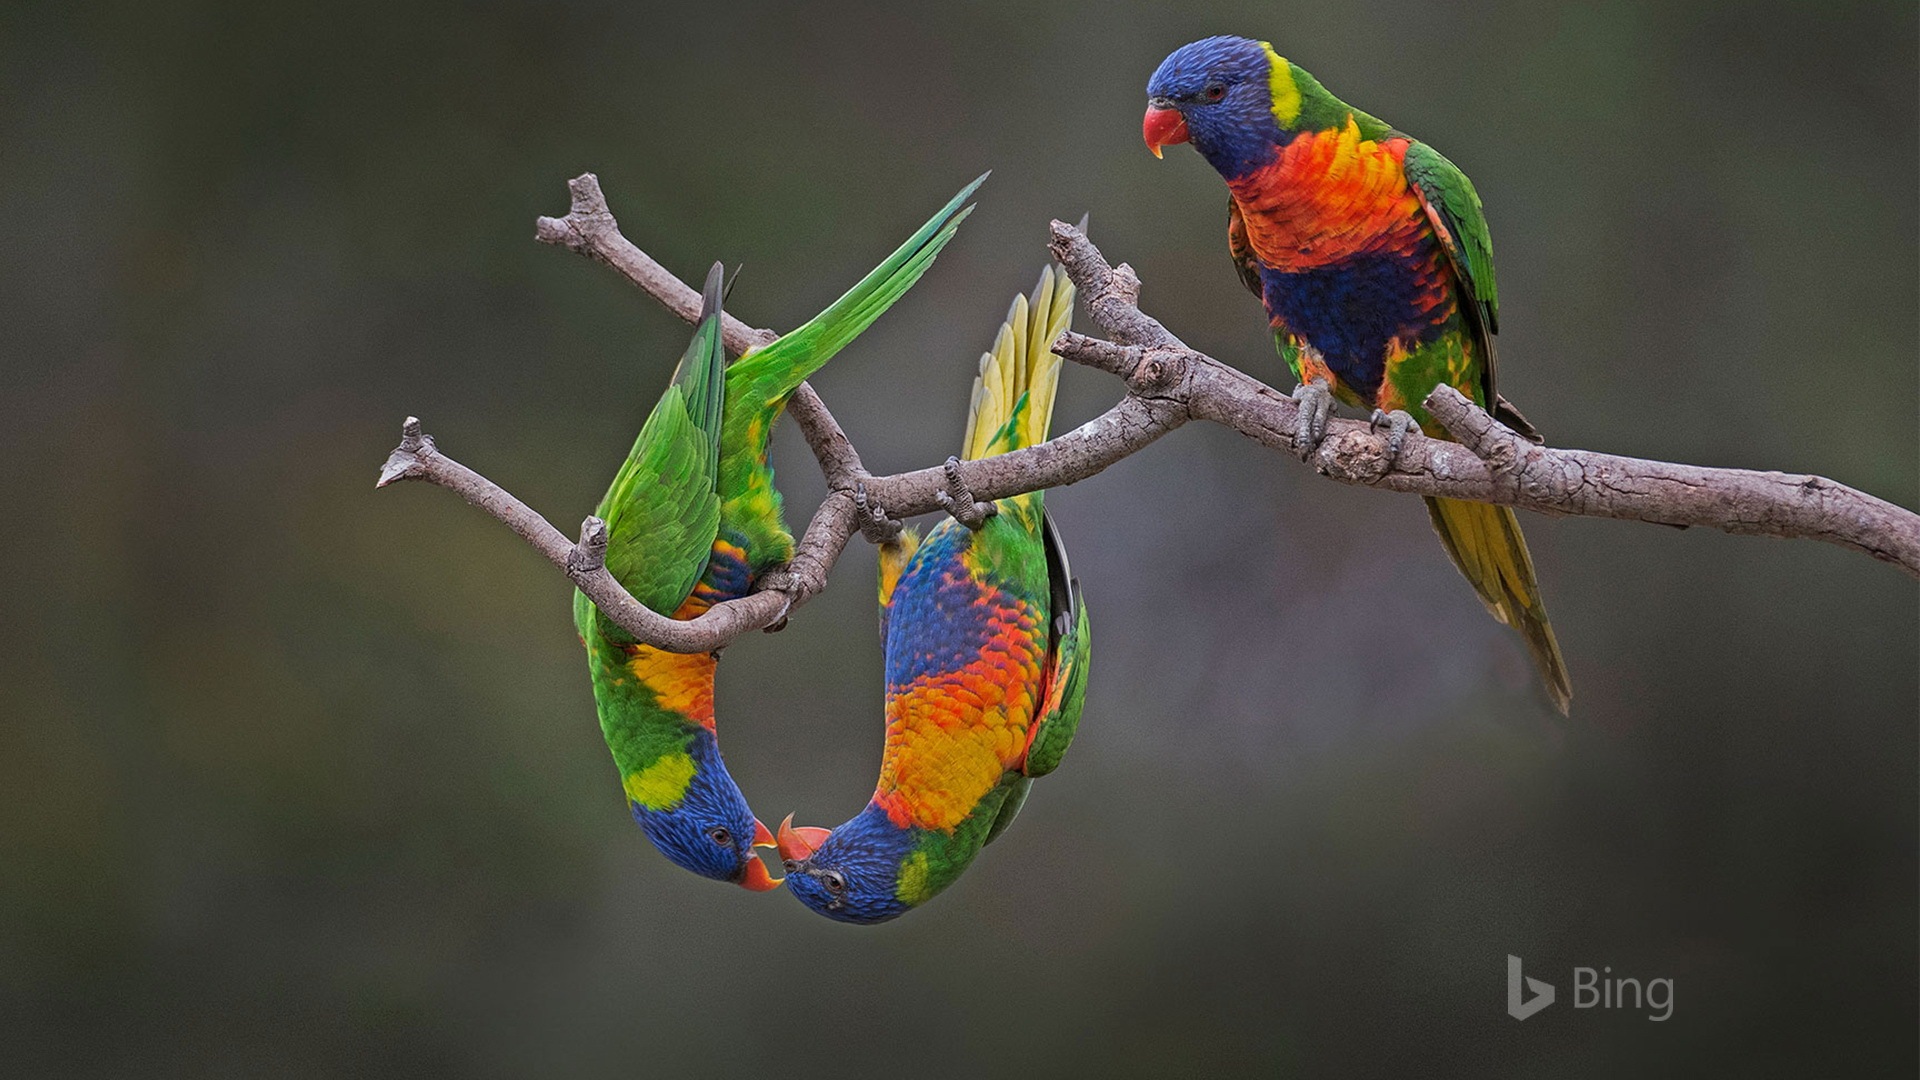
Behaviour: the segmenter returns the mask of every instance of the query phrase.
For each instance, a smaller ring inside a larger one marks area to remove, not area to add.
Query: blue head
[[[724,767],[713,731],[699,727],[686,747],[694,771],[679,799],[659,809],[648,808],[629,788],[629,805],[638,824],[657,849],[675,864],[700,876],[740,885],[755,891],[766,891],[778,885],[781,879],[773,878],[753,849],[774,844],[772,834],[753,816],[743,795]]]
[[[1287,136],[1275,118],[1275,65],[1286,75],[1282,86],[1291,90],[1293,83],[1286,65],[1264,43],[1234,36],[1216,36],[1186,45],[1167,56],[1148,82],[1149,107],[1142,125],[1148,147],[1158,156],[1162,146],[1189,141],[1222,175],[1233,179],[1268,163]]]
[[[883,923],[904,913],[925,896],[902,899],[902,879],[903,866],[914,856],[920,829],[895,826],[881,807],[870,803],[860,814],[830,833],[820,829],[795,829],[788,820],[781,827],[778,845],[786,866],[789,891],[813,911],[839,921],[861,924]]]

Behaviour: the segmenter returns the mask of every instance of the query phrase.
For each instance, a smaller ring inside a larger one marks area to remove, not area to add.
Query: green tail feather
[[[964,188],[873,271],[812,320],[770,344],[739,359],[728,373],[728,422],[730,430],[743,430],[756,419],[769,420],[776,415],[796,388],[875,321],[917,282],[973,208],[961,206],[987,178],[985,173]]]
[[[773,423],[799,385],[874,322],[918,281],[973,208],[964,204],[986,178],[985,173],[964,188],[874,270],[815,318],[775,341],[742,357],[727,371],[723,447],[720,463],[723,530],[746,543],[754,572],[791,559],[793,541],[781,515],[781,500],[765,458]]]
[[[718,476],[724,405],[726,365],[721,333],[724,271],[723,264],[716,262],[710,270],[703,289],[702,316],[696,326],[695,335],[674,374],[672,382],[682,388],[691,422],[706,436],[710,448],[709,465],[711,475]]]
[[[1557,709],[1565,716],[1569,710],[1572,693],[1565,662],[1547,617],[1529,551],[1512,508],[1481,503],[1429,497],[1425,499],[1433,526],[1455,565],[1473,586],[1490,613],[1501,622],[1519,631]]]

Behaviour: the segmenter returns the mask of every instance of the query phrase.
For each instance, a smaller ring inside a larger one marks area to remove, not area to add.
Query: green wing
[[[1501,421],[1532,442],[1543,441],[1531,424],[1496,391],[1497,356],[1493,340],[1499,329],[1498,304],[1491,240],[1482,202],[1469,178],[1439,152],[1419,141],[1410,141],[1404,161],[1405,172],[1450,260],[1456,276],[1467,295],[1461,304],[1483,362],[1479,379],[1484,403]]]
[[[1460,279],[1475,307],[1482,313],[1486,334],[1498,333],[1498,307],[1491,241],[1482,203],[1469,178],[1439,152],[1425,144],[1411,140],[1404,161],[1405,172],[1433,223]]]
[[[702,317],[669,386],[648,417],[596,513],[608,524],[607,568],[638,601],[663,614],[671,614],[691,592],[706,564],[718,529],[720,502],[718,483],[726,364],[720,334],[722,269],[717,263],[706,281]],[[590,605],[576,599],[576,622],[584,637]]]
[[[964,188],[891,255],[837,301],[807,323],[735,362],[725,375],[724,453],[719,461],[724,527],[747,542],[755,570],[788,560],[792,553],[792,539],[780,515],[780,499],[765,459],[771,426],[796,388],[875,321],[917,282],[972,209],[962,205],[986,178],[984,174]]]
[[[1049,516],[1043,518],[1051,596],[1050,668],[1047,693],[1038,711],[1039,715],[1022,770],[1026,778],[1045,776],[1059,765],[1076,732],[1083,707],[1090,652],[1090,636],[1087,607],[1077,582],[1071,578],[1064,547]]]

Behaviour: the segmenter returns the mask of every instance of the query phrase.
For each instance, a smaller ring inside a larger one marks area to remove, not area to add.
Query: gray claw
[[[1317,377],[1310,382],[1297,386],[1290,396],[1299,404],[1294,439],[1294,449],[1303,460],[1311,456],[1325,438],[1327,425],[1333,406],[1333,399],[1326,381]]]
[[[1397,409],[1390,412],[1385,412],[1376,408],[1373,412],[1369,422],[1371,428],[1377,431],[1383,426],[1387,429],[1386,446],[1390,465],[1397,462],[1408,434],[1419,430],[1410,414],[1406,411]]]
[[[942,507],[957,521],[972,531],[978,531],[986,521],[997,515],[997,508],[994,504],[977,502],[960,474],[960,459],[956,456],[950,456],[943,465],[947,487],[936,493],[936,497]]]
[[[861,533],[868,542],[877,545],[883,545],[897,540],[903,527],[900,522],[889,517],[883,508],[871,503],[863,483],[856,482],[852,493]]]

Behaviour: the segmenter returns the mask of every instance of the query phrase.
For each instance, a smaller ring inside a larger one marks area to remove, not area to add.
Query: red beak
[[[753,854],[750,849],[748,862],[741,883],[742,887],[758,892],[768,891],[779,886],[785,879],[773,877],[762,860]],[[755,835],[751,848],[776,847],[776,842],[774,835],[765,824],[755,818]]]
[[[783,860],[789,863],[796,863],[808,859],[831,834],[831,830],[817,827],[793,827],[792,822],[793,815],[789,814],[780,827],[777,839],[777,848]]]
[[[763,860],[750,852],[744,874],[739,884],[750,891],[762,892],[771,890],[783,884],[784,877],[777,878],[772,876]]]
[[[1148,148],[1158,158],[1162,156],[1162,147],[1186,142],[1190,139],[1184,115],[1176,108],[1149,107],[1143,118],[1143,137]]]

